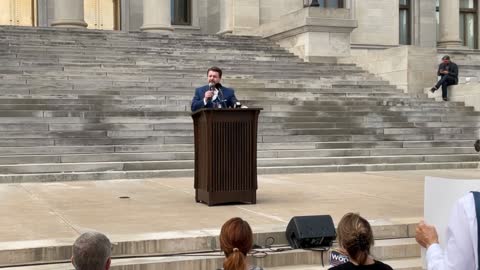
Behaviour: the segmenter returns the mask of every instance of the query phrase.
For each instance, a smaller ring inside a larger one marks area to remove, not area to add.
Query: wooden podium
[[[210,206],[218,204],[233,203],[256,203],[257,177],[257,127],[260,108],[253,108],[235,109],[201,109],[193,113],[195,150],[195,163],[194,186],[196,193],[195,198],[197,202],[203,202]]]

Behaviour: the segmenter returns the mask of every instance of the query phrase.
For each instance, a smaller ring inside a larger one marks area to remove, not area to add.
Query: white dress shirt
[[[453,207],[447,229],[445,250],[443,251],[439,244],[433,244],[427,249],[426,258],[428,270],[475,270],[479,269],[478,260],[478,241],[477,222],[474,198],[471,192],[457,201]]]

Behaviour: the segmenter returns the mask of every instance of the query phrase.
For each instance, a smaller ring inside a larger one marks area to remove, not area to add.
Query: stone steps
[[[188,176],[192,173],[194,164],[193,160],[177,159],[179,160],[172,159],[172,155],[167,154],[164,161],[157,160],[158,155],[155,157],[149,156],[156,161],[144,160],[139,158],[134,161],[102,161],[101,155],[96,156],[94,161],[90,162],[81,162],[78,156],[62,157],[66,161],[73,161],[71,162],[59,163],[58,157],[52,156],[23,157],[8,158],[16,160],[15,164],[0,164],[0,175],[4,176],[19,174],[37,174],[54,173],[77,172],[130,172],[144,172],[148,175],[152,172],[157,171],[159,177],[166,177],[170,171],[177,170],[182,170],[189,173]],[[420,166],[425,165],[432,165],[452,163],[453,164],[464,164],[470,168],[478,168],[478,153],[466,154],[424,155],[382,156],[353,156],[331,157],[266,158],[257,158],[258,172],[271,174],[287,172],[296,173],[298,168],[308,170],[307,168],[311,168],[317,172],[333,168],[372,167],[380,165],[393,168],[407,166],[413,164]],[[112,155],[103,157],[105,159],[115,159]],[[183,155],[177,152],[175,156],[180,157]],[[26,163],[21,164],[23,158]]]
[[[478,128],[381,128],[377,129],[369,128],[362,129],[354,128],[328,128],[324,129],[286,129],[282,130],[274,129],[259,129],[257,138],[259,142],[279,142],[288,141],[290,137],[292,142],[307,141],[355,141],[359,140],[372,141],[385,139],[402,141],[407,140],[428,140],[433,137],[435,139],[443,138],[458,139],[465,139],[474,138],[478,133]],[[175,140],[193,143],[193,130],[188,130],[51,130],[47,131],[43,130],[27,131],[0,131],[0,142],[6,139],[40,139],[69,140],[82,139],[95,141],[105,139],[116,140],[143,139],[171,140],[173,143]]]
[[[286,136],[272,136],[268,135],[260,136],[257,141],[260,143],[285,143],[289,142],[300,143],[311,143],[316,142],[320,143],[333,142],[354,144],[358,142],[363,142],[390,141],[406,144],[410,142],[425,141],[444,141],[448,140],[459,141],[457,140],[465,141],[469,140],[472,146],[475,140],[471,138],[476,138],[477,134],[447,134],[413,135],[405,135],[308,135]],[[90,137],[80,138],[72,133],[70,138],[61,136],[59,133],[58,137],[40,138],[4,138],[0,139],[0,146],[26,146],[43,145],[70,146],[98,145],[102,146],[107,145],[137,145],[168,144],[193,144],[193,136],[170,136],[140,137],[94,138]]]
[[[112,256],[112,263],[113,269],[130,269],[134,267],[160,269],[216,269],[223,262],[223,254],[219,253],[218,229],[205,229],[197,231],[160,232],[143,235],[126,235],[110,236],[113,243]],[[62,269],[70,269],[71,239],[47,239],[39,241],[2,242],[0,250],[0,267],[7,269],[31,270]],[[268,255],[262,257],[250,255],[250,259],[254,264],[263,266],[269,269],[273,267],[295,267],[299,265],[319,266],[323,260],[328,265],[328,252],[322,252],[300,249],[294,250],[288,249],[284,226],[277,226],[277,228],[254,228],[254,241],[261,246],[257,251],[265,251]],[[375,221],[372,225],[375,238],[375,245],[372,249],[373,255],[378,259],[388,261],[398,261],[419,259],[420,249],[412,236],[414,224],[406,223],[384,223]],[[268,238],[275,239],[275,245],[269,249],[264,246]]]
[[[238,98],[248,107],[263,107],[259,120],[258,153],[259,173],[306,172],[427,168],[477,168],[479,159],[470,146],[478,136],[480,114],[462,103],[442,103],[431,100],[424,94],[410,95],[352,64],[307,63],[267,40],[250,37],[227,37],[181,34],[168,35],[64,29],[0,27],[0,115],[0,172],[4,173],[0,181],[38,181],[104,179],[192,175],[193,161],[193,136],[190,104],[194,88],[205,84],[205,70],[211,65],[219,65],[224,69],[225,85],[234,87]]]
[[[390,265],[393,269],[400,270],[423,270],[423,261],[418,258],[407,258],[405,259],[399,259],[383,260],[382,262]],[[286,266],[274,267],[268,269],[270,270],[326,270],[330,268],[330,266],[322,266],[319,264],[306,264],[304,265]]]
[[[332,156],[385,155],[389,154],[400,155],[420,155],[425,153],[430,148],[424,147],[401,147],[392,143],[390,147],[379,145],[359,142],[358,146],[352,143],[318,143],[290,144],[258,143],[258,153],[259,157],[309,157]],[[91,157],[88,155],[82,155],[94,153],[104,155],[115,155],[126,156],[131,159],[143,155],[154,156],[158,153],[166,153],[173,156],[177,153],[185,153],[189,154],[188,159],[193,159],[193,144],[177,144],[173,145],[150,145],[146,146],[136,145],[130,146],[126,145],[96,146],[69,146],[17,147],[0,147],[1,157],[19,155],[46,155],[58,154],[63,155],[75,154],[81,157]],[[464,153],[469,154],[474,153],[469,142],[463,144],[459,143],[441,147],[439,146],[428,151],[432,154],[459,154]],[[342,148],[342,146],[348,146],[348,148]]]
[[[12,95],[10,96],[0,96],[0,105],[94,105],[134,105],[138,104],[151,105],[164,104],[168,102],[174,102],[186,105],[190,103],[192,98],[190,95],[180,96],[163,96],[159,95],[153,96],[140,96],[135,99],[123,97],[114,98],[105,96],[91,97],[84,98],[80,96],[76,98],[72,96],[58,97],[60,96],[50,96]],[[347,109],[378,107],[382,108],[393,107],[398,109],[403,108],[419,108],[421,104],[424,108],[438,109],[473,110],[473,107],[466,107],[456,103],[424,103],[419,101],[406,103],[399,101],[387,101],[366,100],[362,101],[346,100],[320,100],[314,101],[305,99],[301,100],[297,100],[288,98],[277,98],[263,99],[260,101],[254,97],[247,97],[243,95],[239,96],[244,104],[277,105],[288,106],[312,106],[333,107],[331,106],[344,107]]]
[[[113,113],[118,112],[120,117],[122,115],[127,115],[131,112],[135,113],[140,112],[152,113],[152,112],[175,111],[190,111],[190,102],[184,101],[173,100],[169,101],[158,102],[155,104],[110,104],[101,102],[81,104],[72,103],[68,104],[0,104],[0,116],[4,111],[8,111],[11,115],[17,112],[23,113],[28,111],[37,112],[62,112],[107,113]],[[453,108],[443,107],[436,108],[430,107],[399,106],[395,107],[385,106],[322,106],[323,115],[336,112],[346,115],[354,114],[377,113],[387,116],[392,114],[392,112],[397,112],[403,115],[415,115],[415,113],[427,113],[432,116],[449,112],[454,115],[463,113],[467,115],[480,115],[470,107]],[[242,103],[250,107],[261,107],[265,113],[269,112],[294,113],[302,113],[315,112],[315,116],[321,116],[317,112],[319,106],[279,105],[262,105],[262,101],[251,101]]]
[[[18,94],[8,94],[0,95],[0,104],[33,104],[37,105],[44,104],[109,104],[113,105],[120,104],[144,104],[148,105],[155,104],[162,104],[171,102],[188,104],[192,100],[192,95],[181,95],[181,93],[146,95],[133,95],[125,96],[103,95],[78,95],[73,93],[62,95],[33,95],[16,93]],[[452,108],[462,110],[471,110],[471,107],[464,107],[462,103],[456,102],[440,103],[429,100],[428,102],[416,101],[406,101],[403,99],[390,99],[378,100],[373,98],[343,99],[330,98],[320,99],[310,99],[306,97],[298,97],[292,98],[287,96],[283,97],[277,97],[267,96],[262,98],[263,105],[280,105],[303,106],[326,106],[349,107],[391,107],[398,108],[420,107],[440,109],[443,108]],[[238,98],[244,103],[254,104],[260,102],[256,96],[238,95]]]
[[[153,119],[144,122],[139,118],[136,124],[126,120],[123,124],[121,120],[110,123],[94,123],[94,121],[76,121],[72,123],[67,120],[66,123],[60,123],[56,121],[47,122],[48,118],[38,123],[30,123],[26,124],[18,123],[8,123],[0,122],[0,130],[4,130],[9,132],[28,131],[100,131],[108,130],[113,131],[139,131],[176,130],[193,131],[192,123],[186,119],[185,123],[180,122],[172,123],[165,122],[160,118],[157,122]],[[261,121],[261,126],[260,130],[282,129],[289,130],[305,129],[310,130],[325,129],[344,129],[348,128],[352,129],[356,128],[368,130],[374,127],[380,134],[383,127],[384,132],[392,132],[392,128],[407,130],[407,128],[438,128],[431,132],[442,131],[441,129],[455,128],[459,131],[466,131],[458,128],[465,128],[467,130],[480,127],[480,122],[472,127],[468,121],[462,125],[455,122],[441,122],[435,123],[427,122],[423,123],[401,122],[392,122],[364,123],[351,121],[335,123],[333,122],[309,122],[287,123],[274,123]],[[11,122],[17,122],[13,118]]]
[[[175,270],[214,269],[218,269],[222,265],[224,258],[223,253],[215,252],[197,255],[193,255],[157,257],[117,259],[113,259],[111,269],[148,269]],[[258,258],[252,255],[249,259],[252,264],[264,267],[266,269],[303,269],[297,268],[299,264],[301,265],[310,264],[308,269],[329,269],[320,265],[324,262],[328,262],[327,252],[301,250],[287,251],[277,251],[285,249],[281,247],[279,248],[272,248],[272,251],[268,250],[264,258]],[[389,258],[388,253],[393,254],[400,254],[405,251],[405,256],[416,255],[413,246],[406,245],[398,245],[390,247],[375,248],[377,250],[372,253],[387,253],[388,255],[381,255],[375,256],[378,260],[382,260],[396,269],[421,269],[422,264],[420,259],[416,257],[408,258]],[[19,270],[27,270],[65,269],[71,267],[71,263],[65,263],[56,265],[42,266],[20,267]],[[378,240],[382,243],[394,245],[388,240]],[[10,270],[11,268],[5,268]]]
[[[388,155],[393,155],[397,156],[399,160],[403,160],[402,155],[409,159],[408,162],[419,160],[419,162],[446,161],[446,156],[454,158],[459,161],[472,161],[472,155],[476,155],[471,147],[457,148],[435,148],[434,151],[429,151],[430,156],[422,156],[427,149],[423,148],[400,149],[396,148],[376,149],[342,149],[294,150],[268,150],[264,151],[260,150],[257,154],[259,166],[272,167],[277,164],[270,164],[271,160],[264,161],[260,159],[287,159],[295,158],[294,162],[308,165],[325,163],[325,160],[297,160],[300,159],[312,159],[330,157],[329,162],[336,163],[353,163],[360,159],[362,163],[379,162],[374,157],[378,157],[382,158]],[[81,147],[71,147],[67,148],[55,147],[38,150],[36,154],[33,149],[27,147],[22,151],[31,150],[28,154],[19,154],[16,149],[0,147],[0,150],[11,150],[15,151],[12,155],[7,152],[2,152],[0,159],[0,165],[25,164],[44,164],[108,162],[151,161],[159,162],[164,161],[191,161],[195,158],[192,149],[182,152],[176,149],[173,153],[164,151],[158,152],[127,153],[121,152],[115,152],[113,147],[105,147],[97,149],[81,149],[78,151],[71,151]],[[385,158],[386,163],[392,160],[389,158]],[[55,151],[60,154],[51,153]]]
[[[43,117],[52,117],[61,116],[67,114],[71,116],[82,116],[86,118],[90,117],[111,116],[123,117],[146,116],[150,117],[171,115],[186,116],[190,114],[190,104],[177,104],[173,101],[168,104],[148,105],[141,106],[125,105],[113,105],[97,106],[88,104],[68,105],[1,105],[0,115],[12,117],[29,115]],[[275,106],[265,106],[262,117],[312,117],[318,121],[318,117],[346,117],[350,116],[355,117],[363,116],[380,117],[408,117],[421,116],[427,114],[426,118],[439,117],[444,117],[446,111],[450,111],[449,116],[451,118],[460,116],[471,117],[479,117],[480,113],[469,109],[462,110],[427,108],[391,108],[379,107],[370,111],[364,108],[354,110],[350,110],[340,107],[327,107],[328,110],[319,112],[313,107]]]
[[[429,148],[431,153],[439,154],[452,152],[457,153],[473,153],[471,140],[457,140],[455,141],[413,141],[409,142],[405,141],[381,141],[377,142],[373,141],[341,142],[312,142],[258,143],[258,151],[279,150],[286,150],[297,151],[306,150],[306,152],[314,150],[318,152],[339,149],[342,151],[354,150],[369,151],[373,154],[379,154],[384,155],[389,153],[408,154],[422,154],[421,151],[425,151]],[[164,144],[150,145],[146,144],[142,145],[94,145],[55,145],[55,140],[38,140],[38,143],[44,145],[41,147],[35,147],[36,140],[30,139],[19,139],[20,144],[18,148],[9,144],[9,139],[1,148],[2,155],[13,154],[48,154],[53,153],[60,154],[77,153],[109,153],[113,152],[120,153],[165,152],[189,152],[193,151],[193,144]],[[29,144],[34,146],[20,146],[23,144]]]
[[[75,172],[63,171],[59,173],[38,173],[22,172],[11,174],[0,174],[0,183],[44,182],[71,181],[106,180],[121,179],[138,179],[153,178],[176,177],[193,177],[194,173],[193,169],[146,170],[134,170],[128,171],[124,170],[118,171],[110,170],[111,168],[99,166],[92,168],[96,171],[80,171],[85,167],[79,166],[75,166]],[[260,174],[310,173],[331,172],[352,172],[375,171],[419,170],[456,169],[479,169],[478,161],[472,162],[464,162],[450,161],[447,162],[411,163],[389,164],[384,163],[376,164],[361,164],[339,165],[294,166],[272,167],[258,167],[256,171]]]

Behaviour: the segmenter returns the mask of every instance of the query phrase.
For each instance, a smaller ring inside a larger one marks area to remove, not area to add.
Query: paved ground
[[[235,205],[210,207],[194,202],[193,178],[174,178],[139,180],[94,181],[84,182],[5,184],[0,185],[0,242],[13,242],[24,245],[39,245],[46,241],[73,241],[82,230],[92,229],[104,232],[114,241],[141,235],[145,237],[152,233],[170,231],[217,229],[230,217],[240,216],[248,220],[254,229],[259,229],[286,225],[292,216],[301,215],[331,214],[336,222],[348,211],[358,212],[373,222],[395,222],[395,220],[410,220],[417,221],[423,214],[423,192],[425,176],[438,176],[450,178],[480,178],[480,170],[438,170],[434,171],[409,171],[387,172],[260,175],[257,205]],[[123,196],[130,197],[125,199],[119,198]]]

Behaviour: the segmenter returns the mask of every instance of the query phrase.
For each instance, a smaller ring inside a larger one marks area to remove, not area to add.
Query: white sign
[[[480,170],[479,173],[479,179],[449,179],[425,176],[424,203],[424,217],[427,224],[435,226],[438,232],[440,245],[444,248],[445,244],[446,230],[452,208],[457,200],[471,191],[480,191]],[[422,258],[423,260],[425,251],[422,249]]]

